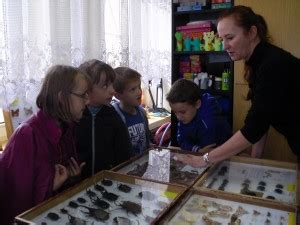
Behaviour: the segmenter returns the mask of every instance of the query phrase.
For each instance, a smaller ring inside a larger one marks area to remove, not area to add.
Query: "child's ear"
[[[202,105],[200,98],[198,101],[197,99],[196,105],[195,105],[198,110],[201,106],[201,103]]]

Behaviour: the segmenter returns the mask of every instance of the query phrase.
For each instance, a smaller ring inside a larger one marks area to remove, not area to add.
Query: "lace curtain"
[[[41,86],[45,73],[50,66],[56,64],[66,64],[76,66],[89,59],[96,58],[106,62],[113,67],[121,66],[128,66],[134,68],[142,74],[143,83],[147,85],[149,80],[153,80],[154,86],[163,78],[164,88],[170,87],[171,81],[171,0],[0,0],[1,7],[0,11],[0,49],[0,107],[11,110],[14,127],[36,110],[35,100]]]

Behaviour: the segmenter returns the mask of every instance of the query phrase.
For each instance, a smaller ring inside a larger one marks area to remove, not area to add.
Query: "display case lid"
[[[121,174],[119,174],[109,171],[102,171],[94,176],[67,190],[16,217],[17,224],[45,224],[49,225],[54,224],[97,224],[101,222],[107,224],[120,223],[122,222],[131,224],[148,224],[153,222],[162,215],[163,212],[174,203],[174,202],[186,189],[182,186],[149,181],[141,178],[136,178]]]
[[[213,191],[227,192],[247,196],[253,198],[261,198],[267,201],[280,204],[285,204],[295,206],[299,205],[299,197],[297,194],[299,187],[299,182],[298,165],[294,163],[281,162],[272,160],[258,159],[236,156],[228,160],[223,161],[210,168],[207,172],[194,186],[195,188],[206,189]]]
[[[252,199],[242,197],[234,195],[233,196],[223,195],[219,193],[207,192],[193,189],[187,192],[178,200],[179,203],[170,208],[160,219],[157,224],[166,224],[170,225],[181,224],[216,224],[214,225],[223,224],[277,224],[296,225],[296,208],[288,209],[281,207],[274,207],[273,205],[266,202],[258,202]]]
[[[186,164],[180,162],[173,159],[174,154],[192,154],[189,151],[177,150],[166,148],[153,148],[137,157],[128,161],[117,167],[112,170],[116,172],[138,177],[142,177],[146,179],[168,183],[179,184],[179,185],[190,186],[194,184],[203,174],[206,171],[207,167],[201,168],[196,168]]]

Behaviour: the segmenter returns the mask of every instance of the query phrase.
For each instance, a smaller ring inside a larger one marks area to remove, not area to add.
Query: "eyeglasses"
[[[75,93],[73,92],[68,92],[71,94],[84,100],[88,100],[89,98],[88,93],[86,92],[82,94]]]

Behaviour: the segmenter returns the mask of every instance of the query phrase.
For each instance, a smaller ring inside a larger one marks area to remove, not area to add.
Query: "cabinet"
[[[207,5],[200,10],[179,11],[183,8],[181,4],[172,2],[172,83],[181,78],[190,79],[199,84],[199,88],[204,92],[208,92],[215,96],[219,102],[222,108],[223,115],[232,127],[233,121],[233,77],[234,65],[227,53],[222,47],[221,40],[217,38],[216,32],[217,18],[224,9],[217,8],[220,4],[223,7],[229,7],[233,5],[233,0],[225,3],[217,4],[210,4],[214,1],[205,1]],[[177,136],[177,121],[176,116],[172,113],[171,117],[172,125],[172,145],[177,146],[176,136]],[[214,31],[212,42],[204,41],[203,32],[210,32]],[[225,77],[227,71],[230,75]],[[207,73],[208,79],[204,73]]]

